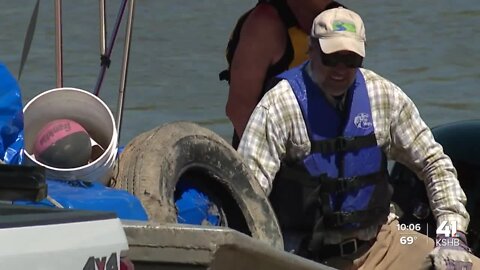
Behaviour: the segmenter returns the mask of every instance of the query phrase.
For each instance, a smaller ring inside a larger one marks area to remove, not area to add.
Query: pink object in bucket
[[[58,119],[47,123],[37,134],[34,146],[34,155],[37,160],[46,165],[58,168],[73,168],[82,166],[87,164],[90,158],[92,150],[89,133],[78,123],[69,119]]]

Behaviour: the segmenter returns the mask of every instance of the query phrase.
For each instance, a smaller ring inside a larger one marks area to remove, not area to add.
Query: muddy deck
[[[194,226],[175,224],[166,225],[125,223],[124,227],[129,244],[129,251],[128,256],[134,263],[136,270],[157,269],[194,270],[203,269],[221,270],[225,269],[232,270],[258,269],[267,270],[284,270],[288,269],[305,270],[331,270],[331,268],[283,251],[275,249],[264,243],[229,228]]]

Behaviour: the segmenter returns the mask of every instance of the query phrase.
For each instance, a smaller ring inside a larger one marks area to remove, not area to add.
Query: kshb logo
[[[457,232],[457,222],[455,221],[443,221],[437,229],[436,232],[437,235],[443,235],[446,237],[455,237]]]
[[[436,232],[437,235],[442,235],[445,237],[443,238],[436,238],[435,243],[437,247],[441,247],[441,246],[445,247],[460,246],[460,240],[457,236],[457,225],[456,221],[443,221],[437,229]]]

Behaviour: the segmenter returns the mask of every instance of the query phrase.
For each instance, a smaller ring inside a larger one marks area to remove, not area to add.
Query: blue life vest
[[[324,228],[331,229],[358,229],[380,223],[388,215],[390,198],[391,193],[387,179],[386,161],[381,149],[377,144],[368,94],[362,73],[358,69],[354,84],[348,89],[345,101],[345,113],[338,111],[326,99],[319,88],[311,79],[305,70],[306,63],[300,66],[280,74],[279,78],[287,80],[291,86],[299,104],[307,129],[311,143],[311,153],[303,159],[302,167],[307,173],[304,177],[298,176],[288,177],[288,171],[283,164],[281,172],[277,177],[294,178],[295,182],[310,186],[308,190],[303,189],[303,208],[311,207],[311,196],[313,196],[318,208]],[[283,203],[274,199],[274,209]],[[291,195],[292,186],[287,190],[274,192],[287,192]],[[305,216],[313,213],[305,213]],[[294,199],[290,198],[289,203]],[[285,213],[279,215],[285,216]]]

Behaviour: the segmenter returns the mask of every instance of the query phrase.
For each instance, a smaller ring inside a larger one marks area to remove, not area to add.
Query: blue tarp
[[[120,219],[136,220],[140,220],[144,221],[148,220],[148,216],[139,200],[134,196],[126,191],[107,187],[100,184],[81,181],[67,181],[47,180],[48,188],[48,194],[65,209],[74,209],[115,212]],[[49,200],[45,199],[39,202],[18,201],[14,204],[21,205],[33,205],[41,207],[55,207]]]
[[[0,63],[0,156],[1,160],[8,164],[20,164],[22,161],[21,148],[22,150],[24,142],[23,129],[23,117],[21,92],[16,80],[9,71],[7,67],[2,63]]]
[[[202,192],[193,188],[188,188],[184,190],[180,197],[175,203],[178,212],[177,217],[178,223],[200,225],[205,225],[205,224],[217,226],[220,225],[221,220],[219,210],[215,204],[213,204],[208,196]]]

